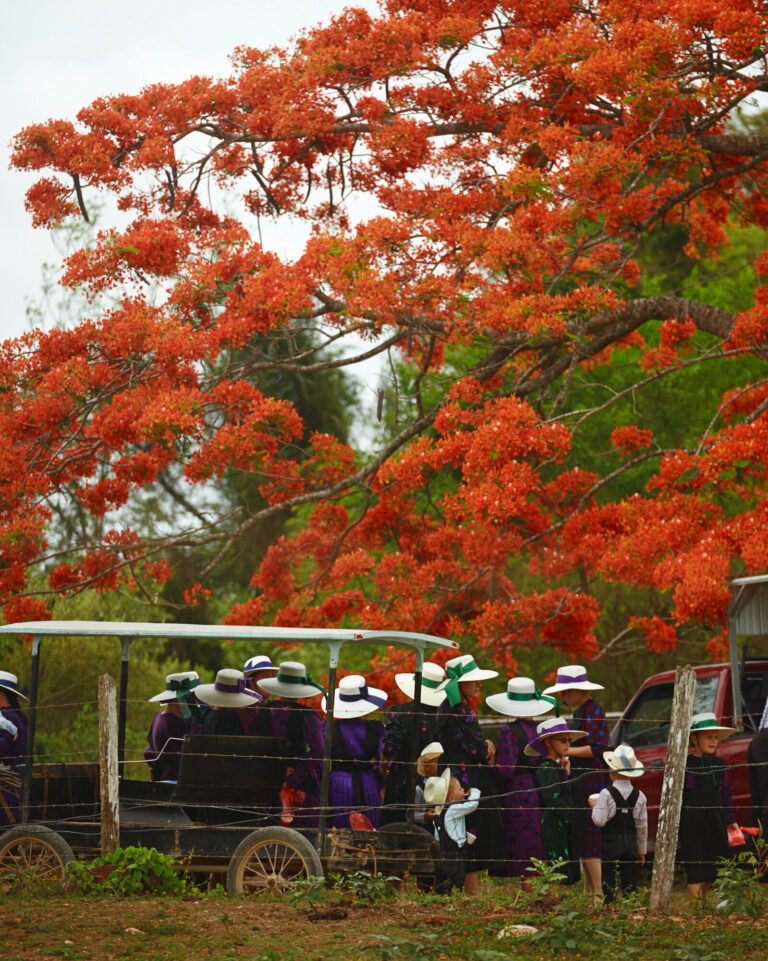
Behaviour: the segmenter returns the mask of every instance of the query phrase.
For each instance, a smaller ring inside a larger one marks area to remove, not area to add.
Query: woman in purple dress
[[[322,687],[313,682],[304,665],[298,662],[282,662],[278,667],[276,676],[259,680],[259,689],[275,697],[266,713],[271,725],[271,736],[284,740],[288,766],[285,780],[281,789],[279,811],[282,823],[298,828],[316,828],[319,821],[320,789],[324,745],[322,721],[319,712],[304,702],[325,693]]]
[[[26,716],[20,709],[20,698],[27,699],[18,689],[18,679],[16,675],[5,671],[0,671],[0,834],[7,827],[11,827],[19,822],[20,811],[21,780],[16,768],[26,760]]]
[[[271,724],[269,712],[272,705],[269,694],[260,686],[260,682],[268,678],[274,678],[278,670],[268,655],[254,655],[245,662],[243,672],[248,688],[260,696],[262,700],[240,711],[241,720],[244,734],[251,736],[271,736]]]
[[[584,745],[571,746],[568,755],[571,761],[571,780],[573,784],[575,810],[572,822],[575,854],[580,858],[586,892],[602,896],[601,869],[601,832],[593,821],[587,800],[590,794],[599,793],[609,782],[602,756],[610,747],[610,734],[604,710],[592,697],[592,691],[603,689],[602,685],[589,682],[585,667],[578,665],[569,665],[558,669],[555,684],[545,690],[544,694],[559,694],[565,706],[574,708],[572,727],[587,734]]]
[[[200,731],[203,719],[193,691],[201,682],[196,671],[167,674],[165,691],[150,698],[149,702],[164,704],[163,709],[153,717],[148,734],[145,758],[150,768],[152,781],[177,781],[184,735],[193,732],[193,725]]]
[[[512,719],[501,728],[497,744],[495,773],[498,789],[508,861],[494,864],[489,873],[496,876],[531,878],[532,858],[545,859],[541,831],[541,813],[535,775],[535,765],[523,752],[536,735],[537,719],[557,709],[557,699],[541,694],[531,678],[517,677],[509,680],[506,692],[489,696],[485,701],[491,709]]]
[[[383,724],[379,721],[366,720],[365,716],[383,708],[387,698],[384,691],[369,687],[362,675],[351,675],[342,679],[335,693],[333,719],[332,760],[329,791],[330,826],[341,828],[349,828],[349,814],[354,810],[366,815],[376,829],[380,825],[382,779],[379,768],[382,746]]]
[[[491,870],[501,860],[500,851],[503,841],[503,826],[497,797],[498,793],[492,767],[495,762],[496,749],[493,742],[484,738],[470,701],[479,697],[481,681],[498,676],[498,672],[479,668],[471,655],[462,655],[447,662],[445,666],[447,679],[444,685],[447,697],[438,710],[438,739],[444,750],[444,761],[466,791],[474,787],[482,793],[478,808],[468,819],[469,830],[476,835],[476,841],[468,851],[464,887],[465,892],[475,896],[479,890],[479,870]]]

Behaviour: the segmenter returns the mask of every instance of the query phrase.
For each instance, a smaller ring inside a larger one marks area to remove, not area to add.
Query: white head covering
[[[421,690],[421,704],[437,707],[445,700],[446,695],[444,690],[438,690],[445,678],[445,671],[443,667],[433,662],[425,662],[423,666]],[[412,700],[415,698],[415,673],[400,673],[395,675],[395,681],[399,689]]]
[[[595,690],[602,690],[604,686],[588,681],[586,668],[580,665],[568,665],[558,668],[556,678],[555,684],[545,689],[543,693],[547,695],[551,694],[555,694],[565,690],[572,689],[588,691]]]
[[[218,671],[214,684],[200,685],[194,689],[195,696],[204,703],[216,707],[229,707],[234,708],[251,706],[261,700],[260,695],[248,689],[242,672],[231,669],[223,669]]]
[[[166,686],[165,690],[149,698],[149,702],[166,703],[178,700],[177,694],[187,691],[193,691],[200,685],[200,679],[197,671],[188,671],[186,672],[177,672],[166,675],[165,682]]]
[[[263,679],[258,682],[258,686],[268,693],[290,699],[301,699],[314,697],[325,692],[321,686],[313,682],[303,663],[287,661],[280,664],[276,676]]]
[[[516,718],[533,718],[557,710],[557,700],[544,694],[536,688],[533,679],[525,677],[517,677],[509,679],[506,692],[491,695],[486,698],[486,702],[491,709],[499,713]]]
[[[368,686],[365,679],[362,675],[350,675],[341,679],[335,693],[333,718],[340,719],[358,718],[384,707],[387,700],[387,694],[382,690]],[[325,696],[321,702],[321,707],[324,712],[328,709]]]
[[[19,697],[28,700],[28,697],[21,692],[18,688],[18,676],[12,673],[4,671],[0,671],[0,688],[10,691]]]
[[[723,740],[735,732],[735,728],[727,727],[718,724],[715,714],[711,712],[703,712],[692,716],[690,734],[707,733],[716,733],[718,736],[718,740]]]
[[[244,675],[248,678],[252,674],[264,671],[269,671],[276,675],[279,669],[272,663],[271,658],[267,655],[255,655],[247,660],[244,665],[243,670]]]
[[[603,759],[609,768],[613,771],[620,774],[624,777],[630,778],[642,776],[645,770],[643,765],[636,756],[632,747],[625,744],[619,744],[615,751],[608,751],[603,753]]]

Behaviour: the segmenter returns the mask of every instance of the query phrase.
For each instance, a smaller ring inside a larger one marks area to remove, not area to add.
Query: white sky
[[[0,0],[2,27],[0,39],[0,141],[3,153],[0,165],[0,278],[3,295],[0,317],[0,338],[16,336],[28,329],[24,306],[25,298],[39,295],[42,262],[54,262],[58,257],[46,231],[32,229],[24,207],[24,193],[35,177],[8,170],[9,141],[23,126],[53,118],[72,118],[80,108],[102,95],[134,92],[150,82],[179,82],[194,74],[225,75],[229,70],[228,55],[240,44],[262,47],[285,43],[302,28],[323,20],[351,5],[376,10],[376,0],[231,0],[133,0],[122,6],[98,0]]]

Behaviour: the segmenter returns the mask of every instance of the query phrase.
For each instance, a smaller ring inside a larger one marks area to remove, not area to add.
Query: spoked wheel
[[[20,825],[7,831],[0,836],[0,890],[28,883],[46,883],[63,884],[66,876],[66,865],[75,859],[72,849],[62,836],[42,825]]]
[[[279,827],[266,827],[253,832],[240,843],[232,856],[227,873],[227,889],[229,893],[259,893],[265,891],[284,891],[297,880],[310,877],[323,877],[322,865],[317,851],[303,835],[289,828]]]

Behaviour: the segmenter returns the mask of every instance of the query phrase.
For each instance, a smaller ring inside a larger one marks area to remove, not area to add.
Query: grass
[[[643,895],[610,913],[578,891],[559,889],[542,900],[522,890],[516,882],[485,882],[479,898],[423,896],[408,887],[375,904],[353,903],[345,892],[328,891],[321,906],[342,907],[346,917],[325,920],[302,903],[292,904],[273,894],[255,899],[198,895],[179,897],[144,896],[124,899],[23,890],[4,895],[0,901],[5,961],[92,961],[144,961],[176,961],[187,954],[199,961],[321,961],[524,961],[528,959],[610,961],[638,958],[647,961],[717,961],[763,959],[768,956],[768,919],[736,915],[723,917],[714,913],[714,904],[692,905],[683,890],[676,891],[668,917],[650,917]],[[501,931],[515,924],[528,924],[538,929],[535,935],[497,937]],[[764,914],[768,914],[768,890],[763,896]]]

